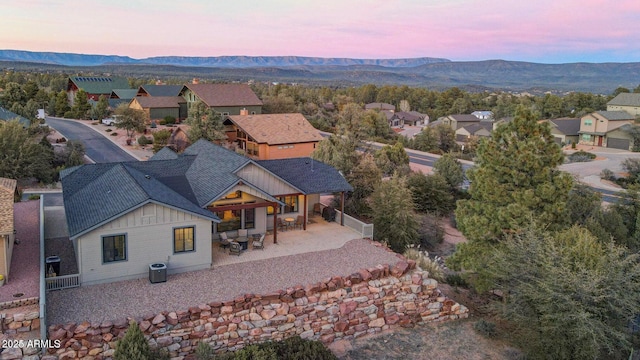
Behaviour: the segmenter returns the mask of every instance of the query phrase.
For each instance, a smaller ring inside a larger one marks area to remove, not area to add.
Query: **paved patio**
[[[318,215],[310,219],[312,223],[308,224],[306,230],[298,229],[278,232],[278,243],[274,244],[272,234],[268,234],[265,238],[264,245],[264,250],[256,249],[252,249],[251,245],[252,241],[250,236],[248,246],[248,250],[243,251],[241,255],[230,255],[228,250],[223,250],[217,238],[212,241],[212,255],[214,267],[223,265],[239,263],[299,254],[333,249],[337,249],[345,245],[350,240],[361,238],[360,234],[352,229],[334,222],[328,222]]]

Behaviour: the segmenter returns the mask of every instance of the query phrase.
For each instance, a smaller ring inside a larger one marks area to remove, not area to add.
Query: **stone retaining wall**
[[[29,311],[24,313],[18,312],[13,314],[7,313],[3,313],[0,323],[0,327],[1,333],[8,335],[15,335],[19,333],[29,332],[40,328],[40,318],[39,311]]]
[[[151,344],[168,350],[172,358],[192,358],[198,343],[204,341],[218,351],[237,350],[248,344],[272,340],[278,340],[297,335],[303,338],[317,340],[327,343],[340,339],[350,339],[400,326],[411,326],[425,322],[464,318],[468,316],[468,309],[443,296],[437,288],[437,282],[429,278],[427,272],[415,268],[415,261],[399,261],[395,266],[384,265],[362,270],[349,276],[328,278],[317,284],[295,287],[269,294],[247,294],[225,302],[214,302],[190,308],[186,311],[164,312],[137,319],[121,319],[112,322],[53,325],[48,328],[49,340],[61,340],[61,349],[50,349],[47,358],[71,359],[76,358],[107,359],[113,356],[117,339],[123,337],[130,320],[135,320]]]

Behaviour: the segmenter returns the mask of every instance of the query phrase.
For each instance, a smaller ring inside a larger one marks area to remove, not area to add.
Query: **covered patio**
[[[351,240],[361,238],[361,234],[346,226],[342,226],[336,222],[328,222],[319,216],[312,216],[305,230],[295,229],[296,230],[279,231],[277,243],[274,243],[272,233],[268,232],[264,241],[264,250],[260,249],[253,249],[249,240],[248,249],[242,252],[240,256],[230,254],[228,249],[222,249],[220,242],[216,237],[212,241],[212,257],[213,267],[231,264],[305,253],[341,248],[346,243]]]

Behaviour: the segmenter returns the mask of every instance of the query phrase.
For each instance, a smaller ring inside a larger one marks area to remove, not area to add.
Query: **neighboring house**
[[[168,116],[170,116],[180,121],[184,120],[187,116],[187,110],[186,101],[181,96],[139,96],[132,99],[129,104],[130,108],[141,110],[145,112],[150,120],[161,120]]]
[[[241,111],[245,110],[250,114],[261,114],[263,103],[247,84],[203,84],[195,83],[184,85],[179,93],[186,101],[188,110],[196,101],[201,101],[216,112],[224,116],[233,115],[240,115]]]
[[[230,141],[234,141],[238,143],[240,149],[244,150],[247,156],[256,159],[277,159],[309,156],[316,148],[318,143],[323,139],[318,130],[311,125],[301,113],[290,113],[288,114],[235,115],[230,115],[224,124],[231,130],[227,132]]]
[[[278,233],[276,224],[280,215],[290,217],[303,216],[306,231],[307,216],[322,194],[344,192],[354,190],[334,167],[306,158],[255,161],[207,141],[199,140],[179,155],[165,147],[145,162],[101,163],[84,165],[63,170],[61,176],[65,209],[70,238],[74,246],[82,285],[110,282],[147,276],[150,263],[166,262],[169,274],[209,268],[213,265],[211,240],[218,237],[218,232],[232,232],[246,228],[250,234],[259,234],[271,230],[276,243]]]
[[[479,119],[482,120],[489,120],[489,121],[493,120],[494,115],[492,111],[475,111],[470,114],[473,115]]]
[[[401,121],[403,125],[417,126],[426,125],[428,122],[429,117],[425,114],[422,114],[416,111],[412,111],[406,112],[401,111],[399,112],[395,112],[395,116]]]
[[[111,99],[131,100],[132,99],[137,96],[137,89],[113,89],[109,97]]]
[[[402,118],[398,117],[395,112],[386,110],[382,110],[381,113],[385,115],[387,121],[390,127],[402,127],[404,124]]]
[[[90,100],[98,101],[100,96],[103,95],[110,99],[113,89],[125,89],[129,88],[128,80],[124,78],[104,77],[73,76],[75,77],[69,77],[66,91],[69,104],[73,105],[77,93],[79,89],[83,89],[87,94],[87,98]]]
[[[629,149],[630,145],[627,139],[613,136],[609,136],[611,132],[621,127],[626,124],[633,124],[635,120],[635,116],[623,111],[599,111],[581,117],[580,132],[580,144],[609,147],[623,149]]]
[[[633,151],[634,144],[634,140],[629,131],[636,125],[630,124],[625,124],[607,133],[607,141],[606,146],[609,148],[614,148],[624,150]]]
[[[493,123],[490,121],[481,121],[476,123],[472,123],[456,130],[455,132],[456,136],[456,141],[462,142],[466,142],[472,137],[490,137],[493,129]]]
[[[375,103],[370,103],[365,105],[365,110],[375,110],[388,111],[395,112],[395,106],[391,104],[385,103],[373,102]]]
[[[184,85],[141,85],[137,91],[137,96],[179,96],[180,92]]]
[[[441,122],[451,127],[454,131],[474,123],[479,123],[481,120],[475,116],[470,114],[453,114],[455,115],[450,115],[443,118]]]
[[[16,191],[17,180],[2,178],[0,176],[0,274],[4,275],[5,281],[8,281],[12,255],[15,238],[14,215],[14,198]]]
[[[607,103],[607,111],[624,111],[632,115],[636,116],[640,116],[640,93],[621,93]]]
[[[7,121],[16,120],[20,122],[25,128],[30,126],[31,122],[30,120],[19,115],[2,107],[0,107],[0,121]]]
[[[579,118],[558,118],[556,119],[543,120],[550,124],[551,129],[551,133],[554,137],[555,142],[560,145],[573,143],[577,144],[579,140],[579,134],[581,122],[582,120]]]

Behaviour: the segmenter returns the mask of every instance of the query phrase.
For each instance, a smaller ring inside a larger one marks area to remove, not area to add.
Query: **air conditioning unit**
[[[167,274],[167,268],[166,264],[162,263],[155,263],[149,265],[149,280],[151,283],[155,283],[166,282]]]

